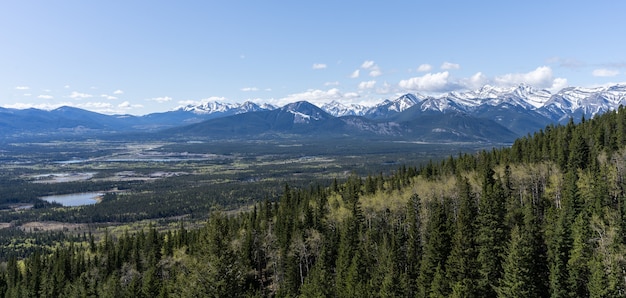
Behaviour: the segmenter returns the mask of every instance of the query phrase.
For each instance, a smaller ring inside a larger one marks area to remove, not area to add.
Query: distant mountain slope
[[[372,119],[386,119],[404,111],[409,108],[421,102],[421,101],[426,98],[420,95],[409,94],[405,94],[392,101],[386,100],[367,110],[364,114],[365,117]]]
[[[364,116],[370,108],[362,105],[354,104],[345,105],[334,100],[329,103],[327,103],[321,106],[321,109],[332,115],[337,117],[346,116]]]
[[[0,108],[0,136],[10,136],[48,134],[110,133],[152,131],[195,123],[211,119],[253,111],[262,111],[276,108],[270,105],[261,106],[250,102],[239,104],[223,104],[214,102],[196,106],[186,106],[173,111],[158,113],[154,113],[142,116],[124,115],[105,115],[77,108],[64,106],[50,111],[35,109],[14,109]]]
[[[278,134],[304,134],[308,135],[332,133],[338,131],[336,126],[343,126],[341,121],[322,110],[318,107],[307,102],[296,102],[274,110],[269,110],[245,113],[213,119],[191,125],[169,129],[163,132],[167,135],[186,135],[214,137],[221,138],[254,136]]]
[[[508,133],[498,129],[503,128],[519,136],[536,131],[551,123],[565,123],[571,118],[577,121],[584,117],[588,118],[617,108],[626,103],[626,84],[620,84],[604,87],[589,88],[571,87],[565,88],[554,94],[525,84],[509,88],[500,88],[486,85],[479,89],[462,92],[452,92],[439,96],[426,96],[419,94],[405,94],[393,100],[387,99],[371,107],[354,104],[344,104],[334,100],[320,108],[307,102],[292,103],[280,108],[267,104],[258,104],[251,102],[238,103],[206,102],[201,104],[183,106],[171,111],[140,116],[126,115],[105,115],[70,107],[63,107],[50,111],[34,109],[14,109],[0,108],[0,137],[14,137],[46,135],[87,135],[136,132],[141,133],[198,124],[196,128],[183,128],[190,131],[222,132],[221,137],[228,137],[227,130],[249,133],[289,133],[327,135],[370,135],[438,139],[509,139]],[[476,127],[475,137],[470,131],[457,128],[450,117],[459,117],[472,122],[493,125],[494,135],[480,136],[486,130]],[[207,124],[203,121],[227,118]],[[422,130],[422,135],[414,135],[415,130]]]
[[[398,117],[399,121],[374,120],[359,116],[334,117],[309,102],[297,102],[272,111],[252,112],[209,120],[187,126],[164,130],[164,135],[180,137],[229,138],[264,138],[280,136],[303,137],[335,137],[339,136],[356,137],[371,137],[433,142],[509,142],[515,139],[517,135],[499,124],[487,119],[480,119],[464,114],[457,114],[447,113],[443,115],[426,114],[415,117],[409,117],[405,119]]]

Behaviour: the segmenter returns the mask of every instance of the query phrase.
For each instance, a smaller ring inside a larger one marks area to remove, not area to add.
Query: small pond
[[[98,198],[105,194],[98,192],[87,192],[85,193],[78,193],[74,194],[58,195],[42,197],[40,199],[50,202],[55,202],[59,203],[64,206],[70,207],[73,206],[77,206],[88,205],[97,203]]]

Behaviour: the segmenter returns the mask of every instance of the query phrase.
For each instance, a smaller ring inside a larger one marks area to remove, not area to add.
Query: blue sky
[[[68,105],[104,113],[143,114],[171,110],[182,105],[216,100],[224,102],[266,102],[280,105],[301,99],[319,104],[336,100],[343,103],[371,104],[409,92],[430,95],[478,88],[485,84],[507,87],[525,83],[554,91],[567,86],[589,87],[626,81],[626,1],[279,1],[49,1],[7,0],[0,3],[0,106],[15,108],[33,107],[47,109]]]

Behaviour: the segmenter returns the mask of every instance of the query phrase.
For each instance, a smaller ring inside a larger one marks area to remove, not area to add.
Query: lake
[[[74,194],[58,195],[43,197],[39,198],[48,202],[56,202],[61,204],[61,205],[69,207],[76,206],[88,205],[97,203],[97,198],[105,194],[98,192],[87,192],[85,193],[78,193]]]

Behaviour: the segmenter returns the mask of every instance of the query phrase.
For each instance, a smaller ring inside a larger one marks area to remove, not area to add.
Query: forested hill
[[[576,124],[553,126],[518,140],[509,148],[461,155],[418,167],[402,167],[392,175],[354,176],[329,188],[293,189],[287,185],[279,199],[260,202],[252,211],[233,215],[214,213],[202,229],[186,229],[183,225],[177,230],[161,232],[152,229],[62,245],[51,255],[37,253],[24,260],[11,259],[0,277],[0,291],[7,297],[101,296],[106,297],[235,297],[239,296],[322,297],[624,297],[626,293],[626,202],[624,193],[626,169],[626,109],[622,107],[616,111]]]

